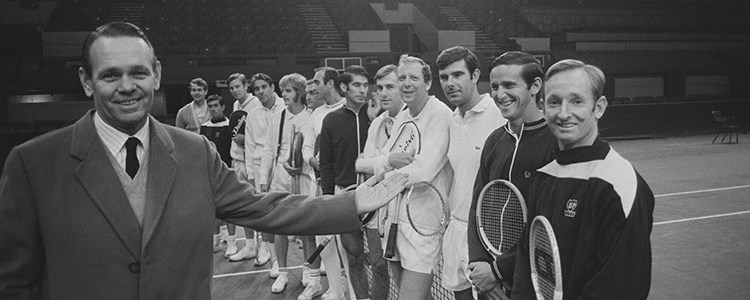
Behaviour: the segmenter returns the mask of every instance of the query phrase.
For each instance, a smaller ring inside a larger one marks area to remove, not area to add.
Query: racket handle
[[[364,226],[371,221],[375,214],[376,214],[377,210],[365,214],[363,218],[362,216],[361,219],[362,226]]]
[[[389,230],[388,238],[386,247],[384,255],[385,258],[393,258],[395,255],[395,250],[396,238],[398,230],[398,224],[394,223],[392,223]]]
[[[322,242],[321,243],[306,260],[305,265],[311,264],[318,258],[320,254],[327,245],[332,239],[333,238],[328,238]]]

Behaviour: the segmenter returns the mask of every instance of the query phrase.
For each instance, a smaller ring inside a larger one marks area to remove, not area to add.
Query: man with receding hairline
[[[376,184],[377,177],[361,185],[356,191],[316,198],[285,193],[258,194],[250,184],[243,182],[223,163],[206,138],[172,126],[165,126],[149,115],[155,92],[160,86],[161,66],[147,37],[137,26],[123,22],[112,22],[97,28],[84,42],[84,66],[77,72],[85,94],[93,99],[95,109],[88,112],[75,124],[43,135],[14,148],[8,155],[0,183],[0,299],[210,299],[213,262],[210,241],[215,218],[266,231],[284,234],[327,234],[358,230],[361,226],[357,215],[377,209],[402,190],[407,179],[403,176],[391,176]]]

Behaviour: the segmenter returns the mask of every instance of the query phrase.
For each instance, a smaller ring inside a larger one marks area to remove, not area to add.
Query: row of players
[[[307,194],[334,194],[360,182],[357,175],[380,176],[391,171],[409,174],[409,184],[427,180],[447,196],[452,218],[443,236],[427,237],[416,234],[407,223],[399,226],[396,257],[385,261],[382,255],[387,235],[382,218],[374,218],[360,231],[340,235],[335,247],[347,254],[343,258],[351,283],[341,287],[339,272],[329,272],[329,289],[321,299],[342,299],[346,288],[359,299],[387,299],[389,270],[398,284],[401,299],[426,299],[441,252],[443,260],[441,285],[454,292],[456,299],[473,299],[472,288],[485,299],[504,299],[511,290],[515,299],[534,298],[528,275],[528,248],[495,258],[483,248],[476,231],[475,209],[479,192],[485,184],[494,179],[510,180],[529,200],[529,215],[550,213],[553,226],[561,237],[566,296],[585,295],[608,298],[646,298],[650,281],[650,231],[654,199],[648,187],[627,162],[599,138],[597,123],[606,110],[607,102],[603,95],[604,75],[598,68],[571,59],[556,63],[545,74],[534,56],[521,52],[508,52],[496,58],[489,68],[491,94],[480,94],[476,86],[481,72],[476,56],[467,48],[458,46],[443,50],[436,60],[441,87],[448,100],[457,108],[453,111],[428,92],[432,83],[430,66],[418,57],[402,56],[398,66],[384,65],[372,79],[362,66],[350,66],[341,74],[330,68],[316,69],[312,80],[292,73],[279,79],[280,97],[274,93],[274,80],[259,72],[248,79],[242,74],[231,74],[227,81],[235,101],[231,118],[224,117],[222,97],[215,95],[207,97],[207,83],[198,77],[189,83],[193,101],[179,111],[175,125],[204,134],[215,143],[225,162],[260,191],[281,190]],[[225,256],[234,261],[256,257],[256,265],[272,261],[271,276],[277,278],[270,290],[275,293],[283,291],[289,280],[286,271],[287,237],[263,234],[263,244],[253,245],[253,231],[246,228],[247,246],[237,251],[231,226]],[[388,153],[385,147],[393,131],[406,121],[415,121],[421,133],[420,153]],[[297,299],[311,299],[321,293],[319,260],[303,271],[304,290]],[[295,132],[303,135],[303,165],[294,169],[287,159]],[[392,217],[399,210],[398,223],[406,223],[405,210],[394,207],[403,203],[392,202],[378,213]],[[325,266],[339,266],[334,248],[328,246],[322,255]],[[366,260],[373,267],[372,295],[363,266]],[[366,103],[369,83],[376,82],[375,102]],[[316,246],[313,237],[302,237],[307,254]],[[299,191],[291,185],[293,175],[300,177]],[[220,242],[218,226],[214,240],[217,251]]]

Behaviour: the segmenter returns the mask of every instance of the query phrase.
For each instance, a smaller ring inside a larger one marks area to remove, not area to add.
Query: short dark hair
[[[387,76],[392,73],[396,73],[397,71],[397,66],[392,64],[388,64],[380,68],[375,75],[375,79],[376,81],[381,79]]]
[[[206,98],[206,103],[212,102],[215,101],[219,101],[220,105],[223,106],[224,106],[223,98],[220,95],[216,94],[212,94]]]
[[[333,80],[333,85],[335,89],[339,95],[341,93],[339,83],[340,85],[340,77],[339,73],[336,69],[329,67],[322,67],[314,69],[315,73],[321,72],[322,70],[324,76],[323,81],[324,86],[328,81]]]
[[[240,80],[242,84],[247,84],[247,79],[244,73],[234,73],[230,75],[229,76],[227,80],[227,84],[229,84],[233,81],[238,79]]]
[[[157,58],[153,46],[143,31],[137,26],[131,23],[125,22],[110,22],[100,26],[88,34],[83,44],[82,55],[82,68],[88,76],[91,76],[92,70],[90,51],[92,44],[98,39],[102,37],[107,37],[111,38],[120,37],[129,37],[142,39],[146,43],[153,54],[153,59],[152,66],[155,70],[157,63]]]
[[[199,77],[197,78],[195,78],[190,81],[189,86],[190,88],[190,84],[194,84],[201,87],[205,90],[208,90],[208,86],[207,82],[203,79]]]
[[[464,61],[469,72],[471,78],[475,70],[479,68],[479,62],[477,58],[474,53],[467,48],[462,46],[455,46],[444,50],[439,54],[437,58],[436,63],[438,70],[442,70],[454,63],[460,60]]]
[[[250,79],[250,85],[251,89],[254,89],[254,85],[256,81],[261,80],[266,82],[269,86],[273,86],[273,81],[270,76],[264,73],[255,73]]]
[[[347,67],[346,66],[345,70],[340,77],[340,82],[348,86],[354,79],[354,76],[362,76],[366,78],[369,82],[369,75],[365,68],[361,66],[357,65],[351,65]]]
[[[522,66],[522,78],[530,88],[536,78],[544,79],[544,73],[540,63],[533,55],[520,51],[508,51],[494,59],[490,67],[490,71],[499,65],[518,65]]]

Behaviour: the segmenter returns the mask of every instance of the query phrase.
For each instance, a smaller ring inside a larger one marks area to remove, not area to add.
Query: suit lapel
[[[172,154],[174,148],[174,144],[164,128],[157,120],[152,117],[150,121],[151,127],[151,137],[148,172],[145,214],[143,229],[143,235],[142,250],[147,246],[161,218],[166,205],[176,175],[177,163]]]
[[[105,148],[95,131],[92,116],[94,111],[90,111],[76,123],[73,133],[71,148],[71,155],[81,160],[75,171],[75,175],[88,194],[108,221],[128,251],[136,258],[140,257],[141,243],[141,229],[127,199],[123,188],[107,156]]]

